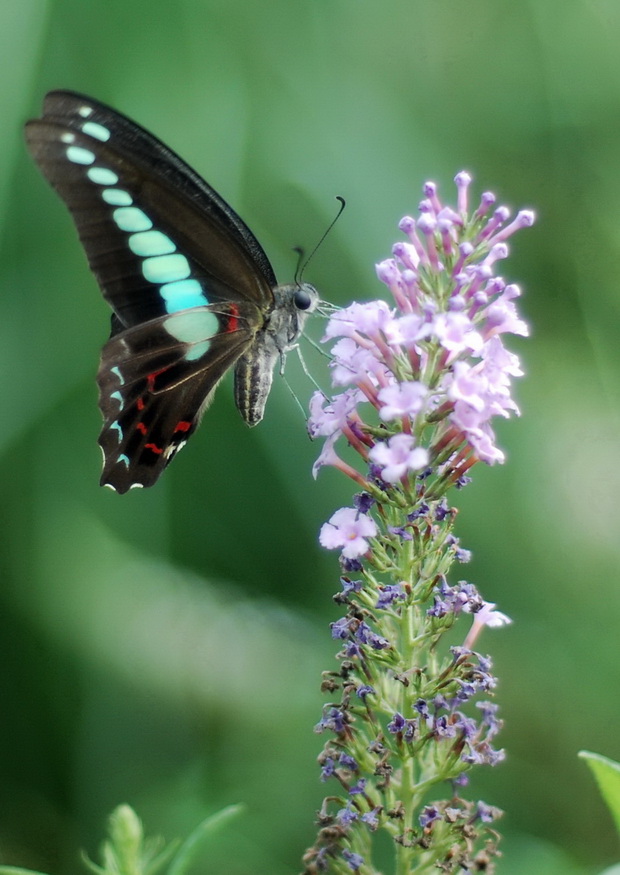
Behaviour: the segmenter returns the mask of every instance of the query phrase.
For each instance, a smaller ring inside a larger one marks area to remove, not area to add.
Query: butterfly
[[[262,419],[275,368],[300,337],[306,317],[320,304],[316,288],[304,282],[278,286],[272,266],[253,233],[223,198],[171,149],[130,119],[94,99],[69,91],[51,91],[45,96],[42,117],[26,122],[25,133],[28,148],[43,174],[69,208],[96,279],[112,311],[110,337],[103,348],[97,377],[100,407],[104,422],[98,441],[105,455],[101,482],[124,494],[131,487],[151,486],[196,429],[220,379],[233,367],[235,403],[247,425],[254,426]]]

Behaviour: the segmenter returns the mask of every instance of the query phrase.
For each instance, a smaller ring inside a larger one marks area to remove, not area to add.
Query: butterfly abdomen
[[[268,350],[268,344],[264,343],[260,345],[255,344],[239,359],[235,367],[234,393],[236,405],[244,420],[250,426],[257,425],[263,418],[266,403],[273,380],[273,371],[279,356],[278,349]]]

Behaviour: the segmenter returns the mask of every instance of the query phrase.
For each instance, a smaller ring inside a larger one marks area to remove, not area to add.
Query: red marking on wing
[[[164,450],[153,443],[148,443],[147,445],[146,443],[144,449],[146,449],[150,450],[156,454],[160,455],[163,451]]]
[[[229,316],[226,328],[226,334],[237,330],[238,324],[239,309],[236,304],[232,303],[229,306]]]
[[[192,427],[192,423],[188,421],[179,421],[174,429],[174,433],[179,432],[187,432]]]
[[[136,405],[138,410],[141,411],[145,408],[145,403],[142,397],[141,397],[137,399]]]
[[[165,367],[158,370],[147,375],[147,387],[149,392],[154,392],[155,390],[154,386],[155,380],[160,374],[168,369]]]
[[[142,433],[144,435],[148,434],[147,433],[147,429],[146,425],[142,422],[138,422],[136,426],[136,429]]]

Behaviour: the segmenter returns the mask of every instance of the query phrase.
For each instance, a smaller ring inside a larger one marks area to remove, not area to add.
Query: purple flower
[[[454,725],[457,730],[461,732],[463,738],[468,739],[473,738],[478,729],[476,722],[471,718],[467,717],[459,712],[454,712],[457,719]]]
[[[362,563],[357,559],[349,559],[345,557],[341,554],[339,561],[342,571],[348,573],[360,572],[363,567]]]
[[[461,756],[461,760],[466,763],[474,765],[489,765],[494,766],[501,762],[505,759],[505,751],[501,749],[499,750],[494,749],[488,742],[484,741],[473,745],[466,746]]]
[[[380,593],[376,603],[377,608],[385,609],[395,602],[397,600],[403,600],[405,597],[402,584],[397,584],[393,585],[385,585],[380,588]]]
[[[423,810],[419,817],[420,825],[424,828],[426,828],[436,821],[441,819],[442,816],[440,811],[436,806],[428,805]]]
[[[352,871],[358,871],[364,863],[364,859],[361,855],[352,852],[345,849],[342,853],[343,858],[347,863],[349,867]]]
[[[455,487],[458,491],[468,485],[472,482],[472,478],[466,475],[461,475],[455,482]]]
[[[478,637],[484,627],[495,628],[511,624],[512,622],[511,618],[499,611],[495,611],[496,603],[486,602],[482,602],[479,610],[474,613],[472,626],[464,642],[464,647],[471,649]]]
[[[395,483],[411,471],[419,470],[425,467],[429,460],[428,451],[421,447],[414,446],[414,439],[412,435],[403,433],[392,436],[387,442],[378,442],[369,452],[370,459],[381,467],[381,478],[388,483]]]
[[[470,353],[479,352],[483,345],[483,338],[475,328],[475,324],[471,318],[462,312],[449,311],[444,313],[438,313],[433,322],[433,332],[444,349],[450,353],[452,359],[464,352]]]
[[[385,378],[388,372],[386,367],[377,354],[376,350],[362,347],[351,338],[343,338],[335,344],[331,351],[332,361],[330,365],[332,372],[332,382],[334,386],[346,386],[352,383],[362,383],[371,378]]]
[[[465,581],[460,581],[455,587],[450,587],[444,579],[434,590],[434,605],[426,611],[429,616],[442,617],[450,613],[458,614],[462,612],[473,613],[478,612],[484,603],[475,586]]]
[[[493,822],[497,817],[501,816],[501,812],[498,808],[489,805],[480,800],[477,804],[475,816],[485,823]]]
[[[356,810],[351,807],[349,802],[346,807],[339,810],[336,815],[338,822],[346,827],[350,825],[357,820],[359,816]]]
[[[339,434],[333,432],[324,443],[321,453],[314,463],[312,470],[313,477],[316,479],[320,468],[324,466],[331,466],[338,467],[340,460],[334,449],[334,445]]]
[[[396,712],[392,720],[387,726],[388,731],[392,734],[402,736],[404,740],[409,741],[413,740],[417,733],[418,728],[416,720],[410,719],[406,719],[400,712]]]
[[[438,738],[453,738],[457,733],[455,725],[449,721],[447,717],[444,715],[434,719],[433,724],[433,734]]]
[[[330,624],[333,639],[347,639],[351,633],[351,625],[353,621],[349,617],[344,617]]]
[[[336,734],[340,734],[344,732],[346,727],[346,721],[343,713],[340,709],[333,707],[327,707],[321,720],[314,728],[315,732],[320,733],[327,729],[334,731]]]
[[[361,821],[365,823],[369,828],[372,831],[376,830],[379,824],[379,814],[382,808],[378,807],[374,807],[371,811],[366,813],[361,816]]]
[[[414,709],[423,717],[427,720],[431,719],[427,701],[423,699],[418,699],[414,704]]]
[[[356,795],[363,795],[366,789],[367,779],[365,778],[359,778],[358,782],[350,788],[349,792],[351,796]]]
[[[409,541],[413,540],[413,536],[411,532],[405,528],[401,526],[388,526],[387,529],[389,533],[399,536],[402,540]]]
[[[308,430],[311,437],[328,436],[341,432],[354,412],[357,405],[363,397],[362,393],[357,389],[350,389],[334,397],[330,402],[320,391],[314,393],[310,402],[310,416],[308,422]]]
[[[352,641],[348,641],[345,645],[342,651],[346,657],[351,659],[362,656],[362,649],[356,642]]]
[[[356,510],[365,514],[369,512],[369,511],[376,502],[375,498],[368,493],[364,492],[355,495],[353,501]]]
[[[360,592],[362,588],[362,580],[351,581],[347,576],[341,576],[340,580],[343,592],[345,593]]]
[[[357,771],[359,768],[358,764],[355,758],[343,752],[339,757],[339,765],[351,771]]]
[[[325,781],[329,779],[335,772],[335,765],[334,761],[332,757],[327,757],[322,765],[321,772],[321,781]]]
[[[488,740],[493,738],[500,730],[503,724],[496,716],[499,709],[497,705],[487,701],[486,701],[476,703],[476,705],[482,712],[482,719],[483,725],[487,727],[486,738]]]
[[[399,419],[405,416],[414,417],[423,409],[428,392],[427,387],[422,383],[414,381],[399,383],[381,389],[378,393],[378,399],[381,404],[379,415],[383,421],[387,421]]]
[[[429,511],[429,505],[425,502],[421,502],[417,508],[406,516],[409,522],[413,522],[421,517],[425,516]]]
[[[451,511],[446,499],[442,497],[442,499],[435,509],[435,519],[438,521],[443,521],[446,517],[450,515]]]
[[[328,323],[325,333],[324,340],[335,337],[350,337],[355,336],[359,333],[375,338],[392,319],[392,314],[387,304],[381,300],[367,303],[353,303],[349,307],[336,311]]]
[[[357,628],[355,636],[361,643],[366,644],[376,650],[381,650],[389,648],[390,644],[388,640],[374,632],[365,622],[361,622]]]
[[[333,514],[328,523],[322,526],[319,537],[320,544],[328,549],[342,548],[342,556],[348,559],[354,559],[365,554],[369,548],[367,538],[374,537],[377,533],[376,524],[372,518],[360,513],[353,508],[342,508]]]

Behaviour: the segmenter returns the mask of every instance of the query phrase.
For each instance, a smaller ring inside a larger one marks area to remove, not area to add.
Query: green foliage
[[[594,776],[600,791],[613,818],[617,829],[620,834],[620,764],[602,755],[582,750],[579,755],[589,766]]]

